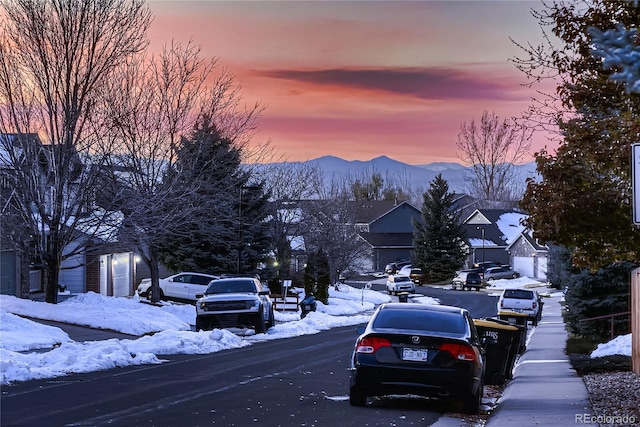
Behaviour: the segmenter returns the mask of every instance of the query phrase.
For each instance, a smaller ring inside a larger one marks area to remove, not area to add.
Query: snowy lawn
[[[342,285],[339,291],[331,287],[328,306],[318,302],[318,309],[302,320],[297,312],[275,312],[276,325],[264,334],[254,334],[253,330],[220,330],[193,332],[191,327],[195,322],[195,309],[193,305],[165,303],[159,306],[150,305],[136,296],[128,298],[106,297],[92,292],[76,295],[57,304],[48,304],[0,294],[0,384],[106,369],[122,366],[163,362],[158,356],[172,354],[203,354],[251,345],[255,341],[272,340],[317,333],[331,328],[366,323],[375,307],[392,299],[388,295],[370,290],[362,290]],[[140,336],[136,339],[75,342],[60,328],[44,325],[20,316],[50,320]],[[431,298],[416,298],[417,303],[438,303]]]

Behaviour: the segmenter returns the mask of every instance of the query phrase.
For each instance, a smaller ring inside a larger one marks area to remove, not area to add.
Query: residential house
[[[357,213],[359,234],[371,247],[372,252],[371,271],[383,271],[386,264],[400,260],[410,260],[413,243],[413,236],[414,232],[413,221],[422,222],[421,211],[407,202],[397,203],[390,201],[357,201],[352,202]]]
[[[519,272],[521,276],[525,276],[537,279],[543,281],[547,279],[547,265],[549,248],[541,244],[534,239],[530,231],[524,231],[506,248],[510,255],[511,264],[514,270]]]
[[[465,267],[470,268],[476,263],[491,261],[510,266],[522,275],[542,280],[546,280],[546,269],[548,253],[548,248],[535,241],[523,223],[528,215],[518,211],[499,209],[477,209],[463,221],[463,226],[467,232],[468,256]]]
[[[0,293],[24,297],[44,291],[44,271],[35,255],[35,244],[29,245],[27,240],[30,233],[26,228],[21,228],[20,212],[13,210],[12,198],[17,197],[15,163],[20,161],[24,150],[33,150],[38,156],[39,171],[33,171],[42,175],[38,181],[46,187],[41,189],[45,200],[49,200],[46,176],[49,163],[54,156],[56,147],[43,144],[37,134],[0,134],[0,221],[2,225],[0,232]],[[63,249],[63,258],[57,282],[73,293],[92,291],[101,292],[103,288],[101,281],[106,276],[101,271],[101,254],[113,250],[113,246],[102,238],[100,230],[91,225],[94,212],[84,211],[86,218],[85,225],[77,226],[78,237]],[[72,158],[72,170],[70,176],[72,181],[81,176],[84,166],[75,152]],[[105,288],[103,294],[112,295],[112,290]],[[128,291],[124,295],[130,295],[133,285],[128,285]],[[71,185],[82,186],[80,182],[71,181]],[[15,241],[28,244],[14,244]],[[46,235],[48,229],[43,228]],[[118,280],[123,280],[119,275]]]

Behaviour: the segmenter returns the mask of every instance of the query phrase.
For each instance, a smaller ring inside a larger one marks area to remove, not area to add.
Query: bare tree
[[[238,195],[247,180],[245,174],[238,174],[238,182],[226,182],[226,191],[221,191],[216,200],[198,200],[199,186],[204,180],[198,179],[198,171],[190,170],[190,165],[199,165],[202,174],[226,160],[224,149],[211,157],[203,158],[205,152],[192,149],[193,161],[178,161],[176,154],[184,141],[181,137],[192,134],[198,122],[206,119],[207,126],[215,128],[219,137],[230,141],[239,152],[249,141],[254,132],[262,107],[258,104],[248,109],[240,109],[239,87],[234,84],[233,76],[224,69],[216,76],[217,59],[205,60],[200,57],[200,48],[189,42],[186,46],[173,43],[158,57],[140,57],[128,62],[122,74],[104,94],[106,100],[105,121],[110,121],[111,136],[119,154],[111,157],[113,162],[112,169],[119,172],[114,177],[118,191],[114,196],[125,216],[120,239],[134,245],[143,260],[150,267],[152,300],[159,299],[159,258],[162,246],[168,236],[176,237],[186,225],[198,220],[193,215],[202,212],[202,204],[215,202],[216,210],[207,213],[226,212],[220,219],[221,225],[237,218]],[[226,226],[237,228],[235,223]]]
[[[387,172],[384,177],[376,169],[362,171],[360,174],[353,175],[347,178],[351,193],[351,197],[355,200],[370,200],[374,201],[381,200],[400,202],[410,200],[412,196],[411,189],[410,178],[405,171],[392,176]]]
[[[348,189],[345,189],[343,183],[335,183],[327,188],[323,187],[320,192],[320,199],[311,201],[304,211],[305,215],[304,222],[309,229],[305,239],[307,254],[322,249],[326,254],[329,261],[332,281],[336,282],[338,278],[338,273],[351,268],[358,269],[371,259],[371,249],[368,243],[360,236],[358,226],[358,216],[357,203],[351,200]]]
[[[151,15],[142,0],[42,0],[3,0],[1,4],[4,17],[0,32],[0,132],[14,137],[2,139],[4,151],[8,153],[8,166],[16,183],[11,202],[23,221],[30,237],[27,241],[14,241],[17,246],[33,245],[45,272],[46,301],[53,303],[57,301],[57,283],[59,270],[64,258],[72,256],[82,247],[76,243],[81,236],[88,239],[98,234],[111,213],[93,209],[92,200],[99,181],[100,171],[111,148],[102,137],[106,131],[96,114],[100,109],[105,86],[124,63],[144,50],[148,43],[146,32],[151,22]],[[29,137],[38,134],[45,144],[40,144],[40,139]]]
[[[319,198],[318,189],[322,187],[323,173],[319,168],[307,163],[299,163],[279,162],[266,167],[262,173],[271,195],[273,221],[271,221],[275,258],[278,264],[279,276],[283,278],[288,278],[291,270],[292,243],[299,237],[303,237],[307,231],[307,227],[301,222],[302,218],[301,204],[308,200]]]
[[[496,114],[484,111],[479,125],[474,121],[463,123],[458,134],[457,145],[460,159],[472,168],[472,175],[469,180],[469,194],[490,203],[494,202],[512,202],[520,199],[515,171],[515,165],[521,162],[529,152],[531,144],[532,131],[512,120],[501,120]]]

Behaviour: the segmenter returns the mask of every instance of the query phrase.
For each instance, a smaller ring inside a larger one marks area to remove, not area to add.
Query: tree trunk
[[[56,262],[48,262],[44,271],[46,275],[45,284],[45,295],[47,303],[57,304],[58,300],[58,276],[60,264]]]
[[[152,295],[151,302],[156,303],[160,300],[159,273],[159,264],[157,256],[153,253],[151,253],[149,259],[149,265],[151,280],[151,289]]]

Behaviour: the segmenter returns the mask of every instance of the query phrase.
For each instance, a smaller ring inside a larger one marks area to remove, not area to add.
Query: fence
[[[640,375],[640,268],[639,268],[632,271],[631,278],[631,320],[632,342],[632,367],[633,371],[636,375]]]
[[[628,315],[632,312],[628,311],[626,312],[621,312],[608,315],[605,315],[588,318],[582,319],[581,318],[580,322],[587,321],[600,320],[609,319],[610,321],[610,339],[613,340],[615,336],[614,319],[615,317]]]
[[[275,311],[298,311],[299,299],[298,295],[293,295],[289,294],[285,295],[279,294],[272,294],[271,298],[273,302]]]

